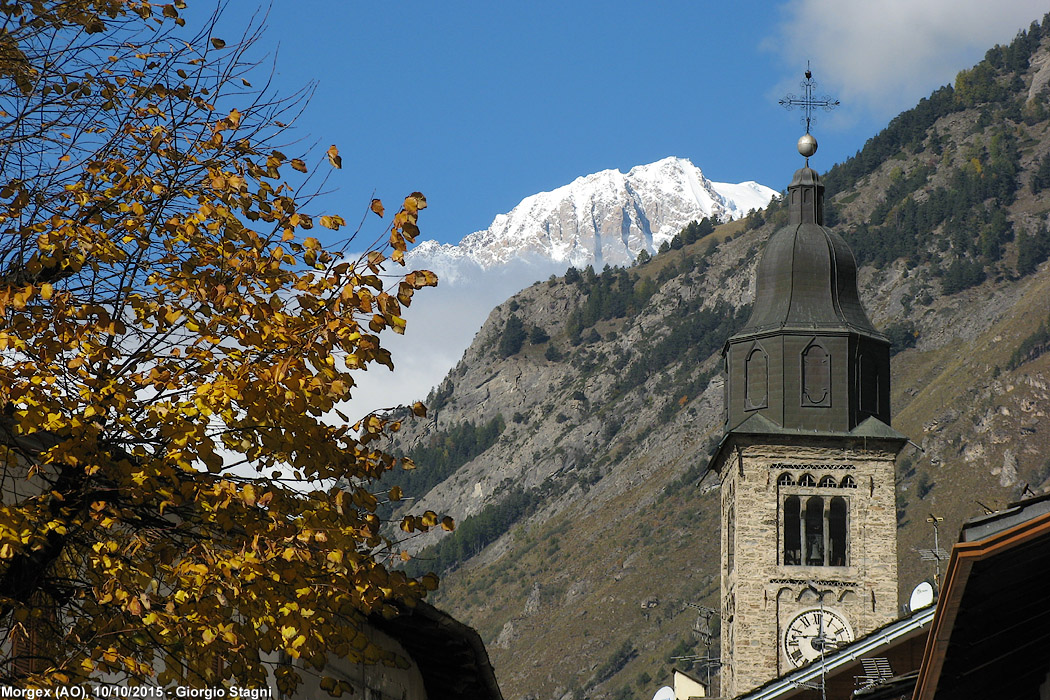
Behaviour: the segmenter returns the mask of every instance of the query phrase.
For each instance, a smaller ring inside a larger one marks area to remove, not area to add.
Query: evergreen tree
[[[697,229],[697,239],[700,239],[714,232],[715,226],[713,222],[708,217],[704,217],[699,223]]]
[[[533,325],[529,335],[529,341],[532,345],[536,345],[544,343],[548,341],[550,337],[548,333],[543,329],[536,325]]]
[[[1050,231],[1044,223],[1033,233],[1022,232],[1018,237],[1017,244],[1018,255],[1016,266],[1017,273],[1022,276],[1033,273],[1038,265],[1050,257]]]
[[[498,348],[500,357],[507,358],[519,353],[527,336],[523,322],[515,315],[511,315],[507,321],[500,339]]]
[[[765,223],[765,219],[762,210],[758,209],[753,209],[747,217],[746,230],[750,230],[757,229]]]
[[[1050,186],[1050,152],[1044,155],[1032,176],[1030,182],[1030,189],[1033,194],[1038,194],[1042,191]]]

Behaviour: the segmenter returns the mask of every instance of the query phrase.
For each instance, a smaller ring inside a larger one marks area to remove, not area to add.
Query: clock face
[[[784,633],[784,651],[789,661],[795,668],[820,658],[822,653],[826,656],[841,646],[854,641],[853,632],[848,622],[841,616],[828,610],[812,609],[801,613],[792,620]]]

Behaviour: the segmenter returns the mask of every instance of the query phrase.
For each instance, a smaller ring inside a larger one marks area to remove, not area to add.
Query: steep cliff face
[[[441,479],[414,492],[412,508],[448,512],[459,521],[458,532],[439,541],[419,537],[403,544],[417,556],[412,565],[445,571],[436,602],[479,629],[489,647],[506,698],[648,698],[672,666],[689,666],[708,649],[692,634],[698,605],[719,608],[717,481],[705,473],[706,458],[722,430],[721,344],[747,317],[758,253],[785,215],[774,203],[759,220],[730,222],[697,241],[686,236],[645,264],[593,274],[590,270],[535,284],[494,309],[458,365],[430,397],[430,417],[408,424],[398,443],[405,450],[439,446],[460,426],[504,419],[500,436]],[[902,599],[933,570],[917,552],[933,545],[926,514],[942,516],[942,544],[953,537],[962,521],[1029,493],[1050,490],[1050,336],[1046,299],[1050,297],[1050,210],[1044,198],[1050,182],[1050,109],[1045,89],[1028,96],[1050,53],[1050,36],[1028,43],[1032,60],[991,63],[995,100],[949,91],[897,119],[859,155],[828,173],[829,206],[860,261],[861,295],[871,320],[897,344],[892,373],[892,425],[913,440],[898,462],[897,502]]]
[[[752,293],[749,273],[729,276],[729,270],[743,261],[745,271],[753,266],[757,241],[741,239],[726,242],[706,256],[699,250],[712,242],[696,243],[635,269],[611,269],[602,275],[582,275],[578,283],[538,282],[494,309],[462,359],[431,398],[431,418],[403,428],[402,446],[420,444],[467,420],[479,425],[501,414],[507,426],[496,444],[419,498],[412,507],[451,513],[461,520],[497,500],[508,486],[536,489],[549,482],[564,492],[552,510],[573,501],[583,482],[595,483],[596,492],[615,494],[647,478],[647,470],[673,462],[701,459],[683,446],[700,449],[720,423],[721,391],[714,355],[734,322],[742,323]],[[520,318],[528,329],[539,328],[549,339],[533,345],[527,338],[518,352],[503,358],[498,347],[510,318]],[[623,315],[591,320],[582,317],[588,298],[604,295],[623,297]],[[431,541],[425,538],[411,544],[412,550]],[[669,440],[663,430],[671,428],[675,437]],[[644,457],[645,467],[630,463]],[[706,274],[696,266],[711,264]]]

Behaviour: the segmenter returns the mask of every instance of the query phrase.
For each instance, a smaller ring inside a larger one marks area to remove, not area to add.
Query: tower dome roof
[[[748,336],[780,330],[838,330],[883,338],[868,318],[859,297],[857,282],[857,265],[851,250],[839,234],[823,225],[823,186],[816,171],[806,166],[796,172],[789,188],[789,223],[774,233],[767,243],[757,270],[756,296],[750,320],[736,336]]]

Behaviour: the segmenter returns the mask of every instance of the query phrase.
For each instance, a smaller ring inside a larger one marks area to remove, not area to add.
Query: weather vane
[[[805,73],[805,79],[800,84],[804,92],[804,96],[800,97],[790,94],[778,101],[785,109],[790,110],[797,106],[802,108],[804,115],[801,121],[806,127],[805,135],[799,139],[798,147],[799,151],[805,158],[808,166],[808,158],[816,152],[817,145],[816,140],[810,133],[811,124],[816,121],[813,115],[814,109],[819,108],[829,112],[840,104],[838,100],[826,95],[816,99],[813,94],[817,86],[807,60],[807,69]]]

